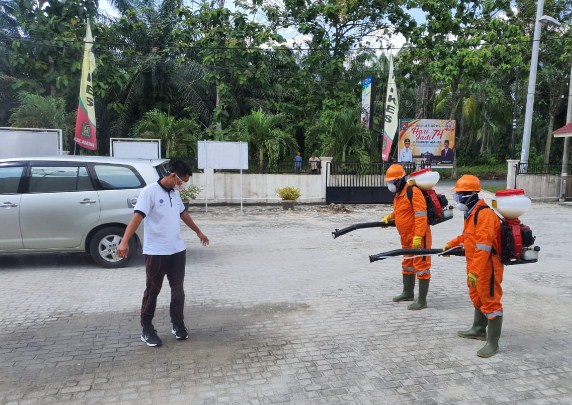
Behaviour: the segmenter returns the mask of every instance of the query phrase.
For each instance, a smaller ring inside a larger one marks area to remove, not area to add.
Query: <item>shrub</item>
[[[180,191],[180,195],[182,200],[185,201],[189,201],[197,198],[198,194],[203,190],[200,186],[192,185],[188,185],[190,186],[186,187]]]
[[[291,186],[284,186],[286,187],[278,188],[276,191],[277,195],[283,200],[297,200],[301,195],[301,193],[299,189],[295,187]]]

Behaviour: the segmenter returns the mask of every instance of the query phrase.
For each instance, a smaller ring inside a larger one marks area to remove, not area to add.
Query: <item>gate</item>
[[[393,204],[394,194],[389,191],[383,179],[386,169],[392,164],[388,163],[373,163],[369,164],[338,162],[329,162],[326,174],[326,203],[380,204]],[[403,164],[407,174],[416,170],[416,163]]]

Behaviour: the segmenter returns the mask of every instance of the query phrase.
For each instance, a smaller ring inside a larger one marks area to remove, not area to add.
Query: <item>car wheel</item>
[[[137,244],[134,237],[129,242],[129,256],[126,258],[121,258],[116,255],[116,250],[122,238],[124,231],[124,229],[120,227],[106,227],[96,232],[90,241],[89,252],[94,261],[101,266],[108,268],[118,268],[125,267],[131,258],[136,254]]]

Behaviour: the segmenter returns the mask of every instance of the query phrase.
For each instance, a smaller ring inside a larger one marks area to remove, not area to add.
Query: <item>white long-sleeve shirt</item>
[[[410,148],[405,148],[400,151],[398,162],[413,162],[413,158],[412,151]]]

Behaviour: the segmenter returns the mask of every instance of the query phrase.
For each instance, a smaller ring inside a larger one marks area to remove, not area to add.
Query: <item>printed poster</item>
[[[399,125],[398,162],[405,158],[404,162],[411,161],[418,163],[424,162],[429,163],[436,168],[452,168],[456,157],[455,144],[455,136],[456,124],[455,120],[412,119],[401,119]]]

